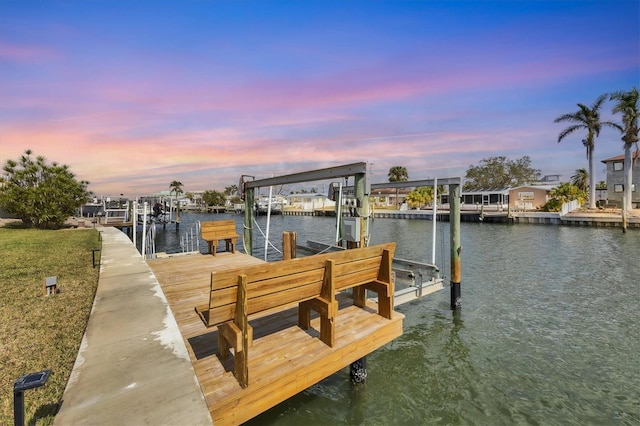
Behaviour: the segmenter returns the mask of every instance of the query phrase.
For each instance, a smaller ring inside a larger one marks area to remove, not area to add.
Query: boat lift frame
[[[400,182],[391,182],[372,184],[370,180],[370,165],[366,162],[359,162],[350,164],[262,179],[256,180],[244,180],[244,175],[241,179],[239,189],[244,195],[245,206],[244,219],[244,245],[246,253],[252,256],[253,246],[252,222],[255,212],[255,190],[259,188],[298,183],[354,177],[353,191],[356,202],[356,211],[359,216],[364,218],[363,234],[368,242],[371,213],[369,206],[369,197],[372,189],[413,187],[426,186],[449,185],[450,257],[451,309],[461,308],[461,262],[460,257],[461,253],[460,234],[461,178],[457,177]],[[436,203],[434,203],[433,223],[435,229],[436,211]],[[432,251],[432,263],[435,263],[435,247]],[[435,245],[435,231],[433,244]]]
[[[362,205],[358,210],[358,214],[365,218],[365,235],[368,235],[368,222],[367,220],[369,212],[368,203],[368,195],[370,191],[369,175],[367,172],[368,164],[363,162],[345,165],[263,179],[257,180],[241,181],[242,188],[238,188],[244,193],[245,208],[244,217],[244,246],[247,254],[252,255],[253,247],[252,220],[255,214],[255,190],[259,188],[298,183],[354,177],[355,178],[356,198],[360,200]]]

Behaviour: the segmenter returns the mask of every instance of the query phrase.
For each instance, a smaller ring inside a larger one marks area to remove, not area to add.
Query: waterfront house
[[[624,177],[625,173],[624,166],[624,155],[620,155],[615,157],[609,158],[601,161],[606,165],[607,203],[622,206],[622,198],[624,190]],[[640,153],[635,150],[632,154],[633,163],[632,170],[632,182],[633,186],[632,193],[632,202],[635,208],[640,207],[640,191],[636,190],[640,187]]]
[[[498,210],[506,209],[506,207],[509,202],[509,188],[497,188],[493,189],[471,190],[462,191],[461,198],[462,196],[462,204],[461,208],[464,210],[477,210],[484,206],[484,208],[491,207],[491,209]]]
[[[539,185],[530,185],[517,187],[509,189],[509,208],[516,210],[535,210],[540,209],[550,200],[550,191],[558,185],[556,184],[543,184]]]
[[[378,208],[397,208],[405,203],[405,197],[413,190],[409,188],[379,188],[372,191],[369,198],[371,205]]]
[[[540,181],[526,185],[516,187],[500,188],[491,188],[475,190],[463,190],[461,196],[463,210],[478,210],[482,207],[486,210],[495,210],[500,211],[508,208],[523,210],[535,210],[541,207],[549,200],[549,191],[560,184],[560,175],[545,175]],[[448,203],[448,195],[444,194],[441,198],[442,203]]]
[[[326,195],[317,193],[295,193],[287,196],[284,203],[287,209],[306,211],[311,212],[317,210],[334,209],[335,202],[329,199]]]

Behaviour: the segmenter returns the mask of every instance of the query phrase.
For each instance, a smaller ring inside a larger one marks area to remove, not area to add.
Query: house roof
[[[549,191],[557,187],[559,185],[555,184],[548,184],[544,185],[524,185],[512,188],[511,187],[512,192],[513,190],[524,189],[536,189]]]
[[[609,158],[601,161],[603,163],[614,161],[624,160],[624,155],[625,154]],[[632,158],[640,159],[640,151],[636,150],[637,151],[632,152]]]
[[[371,191],[370,195],[395,195],[396,193],[396,189],[392,188],[381,188],[372,190]],[[405,195],[413,191],[409,188],[397,188],[397,193],[400,195]]]
[[[482,189],[464,190],[461,195],[476,195],[480,194],[484,195],[491,194],[503,194],[507,195],[510,188],[490,188]]]
[[[326,194],[318,193],[292,193],[288,195],[283,198],[293,198],[297,197],[302,198],[328,198]],[[264,197],[268,198],[268,195]]]

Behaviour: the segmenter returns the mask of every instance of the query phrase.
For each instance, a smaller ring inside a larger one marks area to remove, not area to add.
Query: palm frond
[[[591,110],[593,112],[598,112],[604,102],[609,96],[607,93],[601,95],[596,99],[592,105]]]
[[[558,139],[558,143],[567,136],[577,130],[587,128],[587,126],[583,124],[576,124],[566,128],[559,134]]]

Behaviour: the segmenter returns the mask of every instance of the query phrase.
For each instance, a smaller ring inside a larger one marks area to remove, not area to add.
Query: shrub
[[[90,193],[86,188],[89,182],[85,181],[78,182],[68,166],[55,163],[48,164],[43,156],[39,156],[34,160],[31,156],[31,150],[26,150],[19,160],[7,160],[3,168],[6,175],[0,178],[0,205],[8,212],[14,214],[28,226],[39,228],[59,228],[69,216],[74,215],[77,208],[86,203]]]
[[[561,210],[563,203],[561,200],[557,199],[551,199],[542,207],[543,211],[548,212],[557,212]]]

